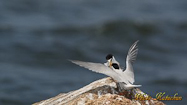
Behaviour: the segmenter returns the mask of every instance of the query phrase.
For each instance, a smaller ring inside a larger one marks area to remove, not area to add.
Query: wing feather
[[[138,52],[138,45],[136,44],[140,41],[136,41],[130,48],[128,52],[128,54],[126,60],[126,71],[125,69],[124,74],[127,78],[128,76],[128,81],[132,84],[133,84],[135,80],[134,77],[134,72],[132,64],[136,59]]]
[[[130,48],[128,52],[127,58],[126,61],[133,63],[136,59],[138,52],[138,47],[137,42],[138,44],[139,40],[135,42]]]
[[[119,78],[117,73],[113,70],[103,64],[99,63],[86,62],[75,60],[70,60],[71,62],[80,66],[88,69],[95,72],[104,74],[111,77],[116,80],[118,78]]]

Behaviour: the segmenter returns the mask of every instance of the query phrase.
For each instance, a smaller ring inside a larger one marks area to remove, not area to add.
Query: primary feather
[[[133,64],[133,63],[136,59],[138,52],[138,48],[137,43],[140,41],[136,41],[130,48],[127,55],[126,62],[126,70],[124,71],[124,75],[128,77],[128,80],[132,85],[135,81],[134,76],[134,72],[132,64]]]

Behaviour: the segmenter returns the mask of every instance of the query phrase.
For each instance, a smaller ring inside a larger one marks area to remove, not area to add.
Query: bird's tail
[[[134,88],[141,87],[143,85],[126,85],[127,88]]]

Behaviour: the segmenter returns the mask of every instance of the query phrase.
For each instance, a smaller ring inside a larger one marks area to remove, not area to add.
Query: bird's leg
[[[123,90],[122,85],[121,87],[121,83],[117,82],[117,87],[119,92],[122,92]]]
[[[124,83],[117,82],[117,86],[119,93],[119,95],[123,95],[124,96],[128,94],[126,90],[124,88]]]

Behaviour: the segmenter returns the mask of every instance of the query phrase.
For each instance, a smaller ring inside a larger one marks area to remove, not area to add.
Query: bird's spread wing
[[[115,79],[118,75],[116,72],[103,64],[99,63],[86,62],[74,60],[70,60],[71,62],[80,66],[86,68],[95,72],[104,74],[111,77]]]
[[[132,84],[133,84],[135,80],[134,79],[134,73],[133,69],[132,64],[136,59],[138,52],[138,46],[137,45],[138,41],[136,41],[130,48],[128,52],[128,54],[126,60],[126,70],[124,72],[127,77],[128,77],[128,81]]]
[[[130,48],[128,52],[128,53],[126,61],[132,63],[135,61],[138,53],[138,45],[136,44],[140,41],[136,41]]]

